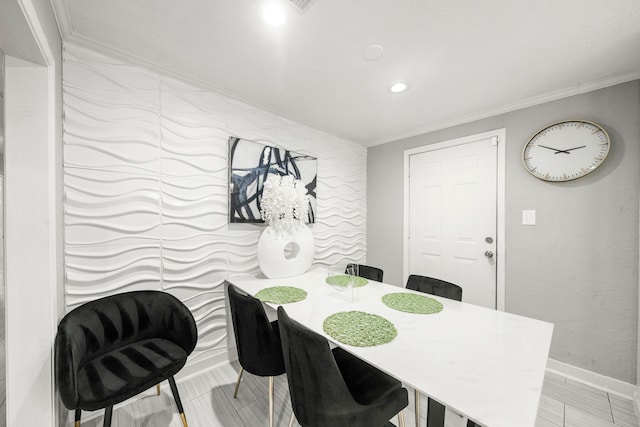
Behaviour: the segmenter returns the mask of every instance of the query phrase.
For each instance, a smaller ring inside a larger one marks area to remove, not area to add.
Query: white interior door
[[[497,186],[497,137],[489,137],[456,145],[438,144],[431,150],[409,155],[409,245],[409,260],[408,273],[429,276],[455,283],[463,288],[463,301],[491,308],[496,308],[496,290]]]

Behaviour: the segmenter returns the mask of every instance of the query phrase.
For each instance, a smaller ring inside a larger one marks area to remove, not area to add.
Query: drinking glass
[[[353,265],[348,265],[345,272],[348,278],[346,289],[349,289],[351,293],[351,302],[354,302],[358,297],[358,288],[356,287],[357,273],[356,267]]]
[[[330,281],[331,286],[336,290],[341,292],[347,290],[347,287],[339,278],[345,275],[343,270],[339,268],[335,267],[329,267],[327,270],[327,279],[334,278],[334,280]]]

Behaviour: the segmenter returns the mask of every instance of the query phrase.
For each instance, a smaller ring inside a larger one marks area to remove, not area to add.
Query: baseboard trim
[[[640,405],[638,388],[634,385],[626,382],[597,373],[549,358],[547,365],[547,370],[558,374],[587,384],[605,391],[611,393],[633,400],[636,407],[636,413],[640,409]]]
[[[637,386],[634,391],[633,399],[633,403],[634,409],[636,416],[637,419],[640,419],[640,386]]]

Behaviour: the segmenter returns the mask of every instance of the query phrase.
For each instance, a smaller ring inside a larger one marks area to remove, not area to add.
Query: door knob
[[[494,255],[492,251],[487,251],[484,253],[485,257],[490,258],[492,258]]]

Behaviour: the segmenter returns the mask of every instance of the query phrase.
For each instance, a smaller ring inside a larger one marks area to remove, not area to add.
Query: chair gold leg
[[[269,427],[273,427],[274,411],[274,380],[273,376],[270,376],[269,379]]]
[[[173,376],[168,378],[169,383],[178,411],[181,420],[184,427],[188,427],[187,421],[185,416],[184,411],[175,380]]]
[[[75,421],[74,423],[74,427],[80,427],[80,421]]]
[[[157,391],[157,395],[160,396],[161,394],[161,389],[160,384],[159,382],[156,386]]]
[[[183,427],[188,427],[188,426],[185,414],[184,413],[180,413],[180,417],[183,425]]]
[[[236,384],[234,393],[233,398],[236,398],[237,396],[238,391],[240,383],[244,370],[245,369],[241,367],[239,372]]]
[[[292,413],[289,424],[289,427],[293,427],[295,418],[295,415],[292,410]]]
[[[415,406],[415,423],[416,427],[419,427],[420,423],[420,392],[416,389],[414,394]]]
[[[405,424],[404,413],[402,409],[398,414],[398,419],[399,427],[405,427]]]

